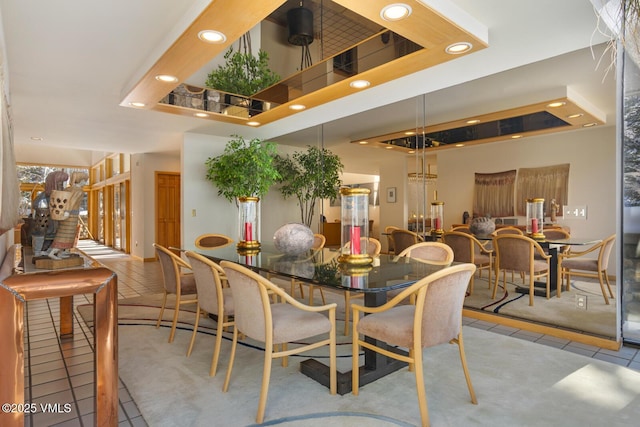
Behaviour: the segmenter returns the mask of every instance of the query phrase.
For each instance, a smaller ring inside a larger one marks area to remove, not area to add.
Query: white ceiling
[[[87,149],[107,153],[115,152],[140,153],[179,150],[184,131],[226,136],[236,134],[303,146],[318,141],[318,125],[323,124],[324,142],[351,164],[351,172],[376,173],[380,151],[347,144],[350,140],[416,126],[416,106],[425,104],[427,125],[545,100],[547,95],[569,87],[606,115],[608,126],[615,123],[615,71],[605,72],[612,59],[602,53],[606,37],[597,30],[598,21],[590,0],[420,0],[429,3],[454,3],[489,29],[489,48],[366,91],[258,128],[251,128],[118,106],[127,86],[184,25],[185,17],[208,2],[203,0],[111,0],[102,2],[82,0],[0,0],[15,143],[17,150],[39,150],[42,146]],[[30,137],[43,137],[43,142],[33,142]],[[204,81],[188,81],[201,87]]]

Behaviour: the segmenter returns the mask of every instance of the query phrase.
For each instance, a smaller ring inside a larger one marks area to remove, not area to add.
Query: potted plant
[[[291,156],[277,156],[277,167],[281,177],[280,191],[285,199],[293,195],[297,198],[300,209],[302,223],[310,227],[314,216],[315,204],[318,199],[329,199],[337,197],[341,183],[339,175],[343,168],[340,158],[327,149],[309,146],[306,152],[296,152]]]
[[[236,200],[239,207],[239,240],[238,247],[244,249],[253,249],[258,248],[257,233],[258,226],[257,205],[259,198],[265,195],[271,186],[281,178],[275,164],[276,148],[275,143],[255,138],[246,142],[242,136],[232,135],[233,139],[228,142],[222,154],[216,157],[209,157],[205,163],[207,170],[206,178],[218,188],[218,195],[224,197],[230,201]]]

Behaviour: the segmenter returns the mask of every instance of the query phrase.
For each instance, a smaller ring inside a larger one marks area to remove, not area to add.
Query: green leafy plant
[[[218,195],[222,196],[231,201],[239,197],[251,196],[262,197],[268,192],[269,188],[281,179],[275,163],[276,149],[276,144],[258,139],[253,139],[246,142],[242,136],[232,135],[233,139],[228,142],[223,153],[219,156],[208,158],[205,163],[207,170],[206,178],[218,188]]]
[[[250,52],[234,51],[233,46],[223,55],[226,61],[224,65],[219,65],[218,68],[210,72],[205,83],[207,87],[238,95],[250,96],[274,84],[280,80],[280,76],[269,68],[268,59],[268,55],[265,51],[260,50],[257,57]]]
[[[291,156],[278,156],[276,161],[278,170],[281,176],[280,192],[286,199],[291,196],[296,196],[300,208],[301,222],[310,227],[314,216],[315,204],[318,199],[329,199],[337,197],[341,183],[339,175],[343,168],[340,158],[326,149],[313,146],[309,146],[306,152],[296,152]]]

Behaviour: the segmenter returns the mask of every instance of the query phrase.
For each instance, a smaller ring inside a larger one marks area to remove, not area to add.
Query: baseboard
[[[495,314],[469,309],[463,309],[463,316],[498,324],[551,336],[598,347],[618,351],[623,343],[612,338],[608,338],[600,337],[544,325],[528,321],[515,319]]]

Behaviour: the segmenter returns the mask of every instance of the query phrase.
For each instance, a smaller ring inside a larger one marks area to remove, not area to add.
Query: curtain
[[[557,205],[560,206],[568,204],[568,184],[570,164],[562,164],[536,168],[521,168],[518,172],[516,192],[516,205],[517,215],[522,216],[526,216],[526,200],[530,198],[544,198],[545,202],[544,204],[545,216],[550,216],[551,206],[551,202],[554,198]]]
[[[514,215],[514,198],[513,200],[516,176],[516,170],[512,170],[502,172],[486,174],[476,173],[475,178],[473,209],[473,217],[480,216],[501,217]]]

